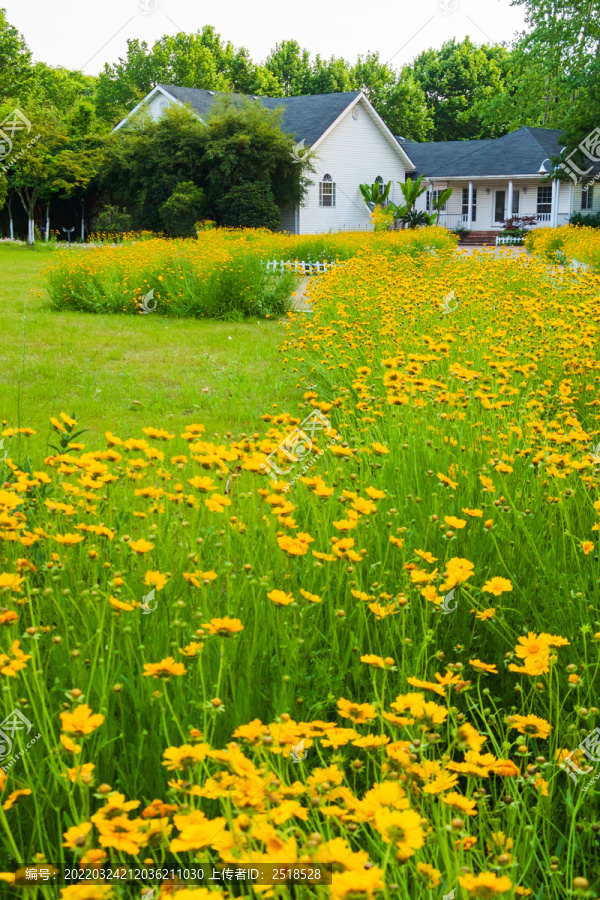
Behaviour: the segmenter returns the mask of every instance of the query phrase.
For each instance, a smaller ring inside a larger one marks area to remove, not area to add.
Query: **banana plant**
[[[394,219],[395,223],[400,222],[402,227],[405,228],[407,223],[406,217],[413,211],[415,203],[419,196],[425,192],[426,188],[421,186],[423,176],[419,176],[414,183],[410,177],[406,177],[406,183],[398,182],[402,192],[405,202],[402,206],[394,206]],[[426,224],[422,221],[421,224]]]
[[[363,184],[359,185],[361,193],[366,204],[371,212],[375,209],[377,205],[384,205],[388,199],[391,187],[391,180],[385,187],[383,193],[380,193],[380,183],[371,184]]]
[[[429,224],[437,224],[441,210],[453,193],[453,188],[447,188],[439,193],[438,197],[433,196],[432,205],[436,212],[433,217],[434,221]]]
[[[421,175],[413,182],[411,178],[407,177],[405,183],[399,182],[400,187],[407,205],[408,205],[409,211],[413,209],[418,198],[420,196],[426,191],[427,187],[421,187],[423,176]]]
[[[409,212],[409,205],[397,205],[390,201],[388,208],[391,210],[395,226],[399,222],[403,222],[404,218]]]
[[[403,217],[403,226],[412,229],[422,226],[435,224],[436,218],[436,214],[429,214],[423,211],[419,211],[412,209],[407,212]]]

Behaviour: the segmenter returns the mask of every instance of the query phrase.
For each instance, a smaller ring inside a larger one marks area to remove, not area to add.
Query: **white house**
[[[283,108],[282,129],[295,137],[289,151],[300,156],[308,147],[312,152],[315,171],[303,205],[281,210],[281,230],[311,234],[372,228],[370,214],[359,190],[360,183],[384,185],[391,181],[390,200],[398,204],[404,200],[398,183],[422,175],[429,189],[417,201],[416,210],[430,211],[433,194],[451,186],[454,192],[440,216],[439,225],[475,232],[481,241],[490,241],[512,215],[536,217],[535,227],[564,225],[574,212],[600,212],[600,188],[547,178],[553,171],[551,159],[559,157],[564,148],[557,130],[523,127],[498,139],[417,143],[394,137],[363,92],[351,92],[281,98],[251,97],[270,109]],[[132,117],[145,109],[155,121],[172,104],[188,105],[204,122],[218,93],[201,89],[157,85],[114,130],[125,128]]]
[[[359,190],[360,183],[392,183],[390,199],[399,203],[402,196],[398,182],[405,182],[406,172],[414,170],[414,165],[404,148],[394,136],[361,91],[283,98],[253,97],[271,110],[283,106],[282,129],[294,136],[295,144],[304,144],[295,150],[292,143],[289,151],[300,156],[309,148],[314,153],[313,162],[315,169],[303,206],[281,209],[281,229],[296,234],[304,233],[311,234],[343,230],[368,230],[372,227],[370,213]],[[219,92],[157,85],[114,130],[122,129],[135,114],[144,109],[156,120],[167,106],[174,103],[187,104],[204,120]]]

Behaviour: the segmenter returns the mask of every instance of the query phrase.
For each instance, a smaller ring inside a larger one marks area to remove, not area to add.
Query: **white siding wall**
[[[145,105],[144,109],[148,112],[154,121],[157,121],[164,110],[174,102],[170,101],[164,94],[157,92],[151,100]]]
[[[596,182],[593,186],[593,202],[592,209],[584,210],[581,207],[582,185],[580,184],[574,185],[569,183],[568,187],[573,191],[573,213],[580,213],[583,215],[600,213],[600,182]]]
[[[374,183],[376,177],[380,175],[385,183],[392,181],[390,199],[398,203],[401,193],[397,181],[404,181],[405,169],[400,157],[367,112],[366,104],[361,100],[358,105],[358,118],[354,119],[348,111],[318,148],[314,163],[316,172],[310,176],[314,181],[309,186],[304,206],[300,207],[299,222],[299,233],[319,233],[343,230],[371,229],[370,213],[363,200],[359,188],[360,183]],[[336,207],[319,207],[319,181],[328,173],[336,185]]]

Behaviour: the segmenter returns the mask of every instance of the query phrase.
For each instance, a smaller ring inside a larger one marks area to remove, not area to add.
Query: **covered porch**
[[[446,188],[453,188],[453,193],[440,213],[439,224],[452,230],[463,229],[469,231],[502,231],[505,221],[514,216],[526,216],[536,218],[533,227],[556,227],[567,223],[570,217],[570,186],[554,179],[552,182],[522,178],[493,178],[467,180],[461,179],[429,180],[427,192],[420,198],[422,210],[433,211],[432,199]]]

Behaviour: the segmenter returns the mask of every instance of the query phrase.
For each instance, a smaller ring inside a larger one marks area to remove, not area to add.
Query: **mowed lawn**
[[[63,411],[74,415],[87,433],[80,439],[97,448],[108,430],[127,437],[152,424],[178,431],[191,422],[204,423],[208,434],[253,432],[261,426],[260,415],[278,409],[294,412],[303,392],[291,375],[283,373],[278,346],[287,330],[283,323],[253,320],[241,324],[202,320],[162,318],[153,313],[131,317],[53,311],[44,287],[43,270],[55,252],[87,252],[1,246],[0,321],[0,420],[11,426],[31,426],[38,434],[26,439],[30,456],[39,461],[53,440],[49,419]],[[11,443],[9,455],[23,463],[23,448]]]

